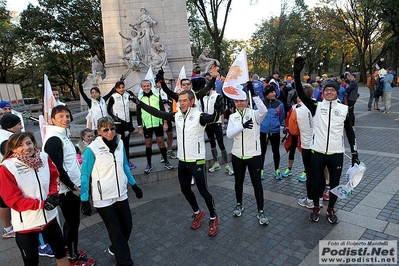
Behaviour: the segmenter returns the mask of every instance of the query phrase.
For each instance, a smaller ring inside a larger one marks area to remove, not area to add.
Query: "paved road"
[[[220,233],[211,240],[207,235],[207,224],[208,212],[203,225],[196,231],[190,230],[191,212],[189,205],[181,194],[176,177],[176,171],[160,171],[163,167],[158,161],[158,155],[154,155],[155,167],[159,170],[149,175],[141,175],[146,163],[144,158],[132,158],[139,168],[133,171],[144,193],[144,198],[138,201],[130,191],[129,196],[133,218],[133,229],[129,244],[135,265],[318,265],[318,240],[399,240],[399,184],[398,180],[399,162],[399,143],[396,136],[399,132],[399,123],[393,120],[399,116],[399,93],[397,89],[393,94],[391,114],[385,115],[375,111],[367,111],[368,91],[365,87],[360,90],[361,96],[355,107],[356,121],[356,132],[360,160],[364,162],[368,168],[364,178],[351,197],[337,202],[339,224],[333,226],[326,221],[324,210],[319,223],[312,223],[307,218],[309,211],[297,204],[297,199],[305,195],[305,183],[299,183],[296,179],[302,171],[300,155],[296,154],[293,176],[279,181],[273,178],[273,165],[269,147],[266,159],[265,169],[267,176],[264,181],[265,209],[271,223],[266,227],[262,227],[257,223],[254,193],[248,177],[245,182],[243,203],[245,210],[240,218],[232,217],[232,210],[235,204],[234,179],[221,171],[208,174],[208,184],[211,192],[214,196],[217,210],[220,217]],[[116,265],[115,259],[106,252],[109,242],[106,229],[99,216],[96,214],[90,217],[81,216],[80,246],[98,261],[98,265]],[[0,240],[1,265],[21,265],[22,261],[14,240]],[[281,148],[281,170],[286,167],[289,155]],[[40,265],[56,265],[52,259],[41,258]],[[194,189],[201,207],[206,208],[204,201]],[[344,172],[349,164],[349,159],[344,158]],[[229,150],[232,142],[226,141]],[[178,166],[175,159],[171,164]]]

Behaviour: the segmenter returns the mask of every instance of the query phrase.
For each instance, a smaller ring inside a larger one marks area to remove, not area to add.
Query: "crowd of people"
[[[352,156],[352,165],[360,163],[357,152],[354,107],[359,96],[355,73],[345,73],[339,77],[323,75],[312,80],[308,75],[301,78],[305,59],[295,58],[293,76],[288,74],[283,82],[276,69],[269,78],[261,78],[255,73],[243,86],[243,93],[231,100],[223,91],[223,79],[215,65],[203,76],[196,75],[180,81],[181,92],[177,93],[170,89],[164,79],[163,69],[158,71],[153,85],[148,79],[141,82],[142,91],[138,96],[126,90],[123,80],[118,81],[109,93],[103,97],[98,87],[91,88],[89,97],[84,93],[81,76],[77,78],[82,97],[89,106],[88,128],[82,131],[79,143],[71,142],[69,128],[73,116],[67,105],[59,104],[51,110],[51,124],[47,125],[41,152],[37,147],[33,134],[22,132],[23,128],[19,117],[11,113],[13,107],[8,103],[1,100],[0,141],[2,161],[0,168],[0,218],[4,227],[3,238],[15,237],[25,265],[38,265],[40,250],[47,246],[58,265],[95,265],[95,259],[88,257],[87,252],[79,248],[79,235],[80,213],[90,216],[94,207],[106,226],[111,244],[107,251],[116,258],[117,265],[134,265],[128,243],[132,228],[132,216],[129,205],[128,184],[140,200],[143,194],[130,170],[136,167],[129,159],[129,142],[131,133],[135,131],[132,114],[129,109],[129,100],[137,105],[138,134],[144,137],[147,163],[143,173],[150,174],[153,169],[152,158],[152,141],[154,133],[166,170],[174,169],[169,160],[173,158],[178,158],[177,173],[181,191],[193,211],[191,230],[199,229],[207,211],[201,207],[192,189],[196,185],[209,213],[208,236],[213,237],[219,233],[219,218],[215,205],[215,198],[208,189],[207,172],[221,171],[221,163],[228,175],[234,176],[236,201],[232,210],[232,216],[241,217],[244,211],[243,196],[243,185],[247,169],[253,186],[257,209],[256,216],[260,225],[266,225],[270,222],[264,208],[264,194],[262,182],[267,176],[264,170],[266,151],[270,140],[274,165],[273,177],[278,180],[293,175],[294,156],[297,149],[301,152],[303,164],[298,181],[306,183],[306,196],[298,200],[298,204],[312,210],[308,218],[314,222],[319,221],[323,200],[328,200],[326,215],[328,222],[335,225],[338,221],[335,206],[338,197],[329,190],[339,184],[343,164],[344,148],[344,131],[348,140]],[[369,77],[367,85],[370,90],[369,111],[373,107],[378,110],[379,97],[383,97],[385,113],[389,113],[392,88],[393,68],[388,68],[387,74],[383,78],[377,70]],[[289,155],[287,168],[280,171],[280,153],[281,131]],[[213,162],[207,170],[205,156],[206,152],[205,131],[209,140]],[[231,162],[223,140],[223,129],[228,139],[232,139]],[[177,152],[172,151],[173,123],[176,131]],[[65,219],[62,227],[57,219],[59,208]],[[169,96],[167,101],[160,96],[161,89]],[[170,107],[172,101],[176,101],[177,111]],[[218,156],[216,142],[221,152],[221,160]],[[164,136],[166,131],[168,140],[166,146]]]

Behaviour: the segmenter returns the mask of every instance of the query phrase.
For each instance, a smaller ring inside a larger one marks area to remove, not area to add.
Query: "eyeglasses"
[[[106,133],[110,131],[111,129],[111,131],[115,131],[117,129],[114,127],[110,128],[106,128],[102,130],[105,134]]]
[[[182,86],[186,86],[191,85],[191,83],[182,83]]]

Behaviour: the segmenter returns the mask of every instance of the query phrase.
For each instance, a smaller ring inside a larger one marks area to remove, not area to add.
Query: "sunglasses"
[[[115,131],[117,129],[114,127],[110,128],[106,128],[102,130],[105,134],[106,133],[110,131],[111,129],[111,131]]]

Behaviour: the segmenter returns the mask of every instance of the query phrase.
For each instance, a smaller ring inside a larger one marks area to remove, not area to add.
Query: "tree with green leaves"
[[[20,81],[23,78],[20,72],[17,71],[20,65],[26,46],[20,34],[20,30],[19,26],[13,23],[10,13],[6,8],[6,1],[2,0],[0,2],[0,68],[0,83],[12,83]]]
[[[44,63],[45,71],[48,75],[52,86],[59,86],[62,92],[70,92],[73,98],[77,99],[77,90],[74,89],[75,83],[75,76],[77,72],[83,69],[90,69],[90,58],[96,54],[103,62],[105,57],[102,29],[102,22],[100,0],[39,0],[39,5],[35,7],[31,4],[20,14],[20,22],[24,37],[24,40],[31,42],[33,51],[37,57],[42,56]]]

